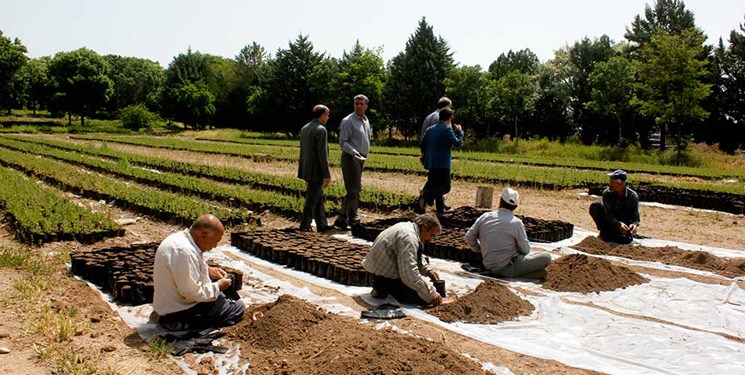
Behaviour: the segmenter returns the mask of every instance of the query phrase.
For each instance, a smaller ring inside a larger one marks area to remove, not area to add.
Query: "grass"
[[[157,336],[150,341],[146,351],[147,355],[152,358],[159,359],[165,358],[169,356],[174,347],[174,344],[167,341]]]

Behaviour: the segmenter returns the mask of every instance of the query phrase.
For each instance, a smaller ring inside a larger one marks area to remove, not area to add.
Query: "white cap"
[[[519,193],[515,190],[508,187],[503,190],[501,194],[501,199],[510,204],[513,205],[517,206],[519,202]]]

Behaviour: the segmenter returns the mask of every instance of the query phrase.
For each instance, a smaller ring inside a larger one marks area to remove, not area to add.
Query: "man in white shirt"
[[[514,216],[513,212],[519,203],[519,193],[511,188],[505,188],[501,194],[498,211],[488,212],[479,217],[465,235],[465,239],[473,251],[482,253],[484,267],[497,277],[516,277],[545,278],[545,269],[551,261],[551,256],[547,253],[531,253],[529,243],[524,225],[520,219]]]
[[[242,319],[245,307],[242,301],[228,300],[222,292],[231,286],[231,280],[224,270],[208,266],[202,254],[213,249],[223,237],[224,228],[219,219],[212,215],[207,214],[197,218],[190,228],[170,235],[161,243],[155,255],[153,279],[154,283],[153,308],[160,317],[159,322],[169,330],[197,329],[212,326],[222,326],[233,325]]]

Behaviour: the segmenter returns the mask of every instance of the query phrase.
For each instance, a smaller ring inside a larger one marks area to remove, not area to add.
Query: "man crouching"
[[[223,237],[224,228],[221,222],[215,216],[207,214],[197,218],[190,228],[170,235],[161,243],[155,254],[154,271],[154,289],[153,308],[160,317],[159,322],[168,330],[177,330],[200,329],[212,326],[218,327],[236,324],[242,319],[245,307],[242,301],[228,300],[222,292],[231,286],[231,280],[224,270],[208,266],[202,254],[213,249]]]

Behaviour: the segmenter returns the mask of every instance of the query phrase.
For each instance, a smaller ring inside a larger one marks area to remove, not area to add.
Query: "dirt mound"
[[[307,374],[312,375],[381,374],[395,374],[400,373],[429,375],[434,374],[485,374],[478,364],[436,342],[387,330],[375,330],[354,320],[323,312],[313,305],[297,298],[284,295],[273,303],[252,308],[246,313],[246,322],[225,330],[231,339],[241,342],[241,355],[250,361],[251,374]],[[264,313],[254,321],[251,316],[258,312]]]
[[[738,259],[722,258],[703,251],[691,251],[672,246],[658,247],[652,247],[625,245],[612,246],[596,237],[588,237],[571,247],[592,254],[617,256],[636,260],[660,262],[666,264],[713,272],[726,277],[735,277],[745,275],[745,259]]]
[[[333,316],[316,308],[304,301],[289,295],[282,295],[273,303],[258,306],[247,309],[244,319],[237,325],[226,329],[227,335],[233,338],[248,342],[253,346],[266,349],[279,348],[284,348],[306,339],[307,332],[324,320]]]
[[[482,283],[471,293],[460,298],[454,303],[433,308],[429,312],[446,322],[462,321],[467,323],[494,324],[529,314],[534,310],[534,306],[529,302],[521,298],[511,291],[504,285],[494,280],[489,280]]]
[[[553,262],[546,268],[547,274],[543,287],[557,291],[576,292],[586,293],[591,292],[610,291],[615,289],[648,282],[649,280],[622,266],[615,266],[606,260],[581,254],[572,254],[561,257]]]

